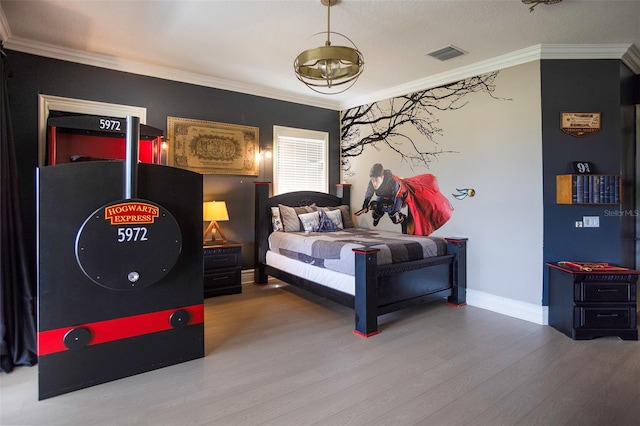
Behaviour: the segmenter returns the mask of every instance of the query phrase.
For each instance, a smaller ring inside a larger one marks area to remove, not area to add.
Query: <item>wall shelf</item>
[[[567,174],[556,176],[556,204],[621,204],[621,175],[590,174]]]

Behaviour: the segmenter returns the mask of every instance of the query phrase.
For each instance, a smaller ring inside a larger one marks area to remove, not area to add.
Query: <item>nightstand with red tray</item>
[[[555,328],[575,340],[584,340],[606,336],[616,336],[624,340],[638,340],[637,319],[637,282],[639,271],[599,262],[559,262],[547,264],[549,272],[549,325]]]

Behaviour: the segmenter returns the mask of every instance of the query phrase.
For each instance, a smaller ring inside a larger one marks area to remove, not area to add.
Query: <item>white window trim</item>
[[[273,129],[273,194],[276,195],[280,194],[278,178],[278,143],[279,137],[285,137],[324,140],[324,156],[323,160],[324,164],[324,187],[323,191],[327,193],[329,185],[328,161],[329,145],[329,133],[327,132],[310,130],[280,126],[275,125]]]

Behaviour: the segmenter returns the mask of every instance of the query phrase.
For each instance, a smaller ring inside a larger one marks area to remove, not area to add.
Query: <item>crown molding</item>
[[[637,75],[640,74],[640,48],[632,44],[625,54],[622,58],[622,62],[629,67],[632,72]]]
[[[539,44],[486,60],[376,92],[340,103],[327,98],[318,98],[294,94],[268,88],[211,77],[206,75],[116,58],[111,56],[85,52],[11,36],[0,7],[0,36],[5,40],[4,47],[16,51],[93,66],[125,72],[236,92],[334,110],[342,110],[440,86],[467,78],[543,59],[619,59],[636,74],[640,74],[640,50],[633,44],[582,45],[568,44]]]
[[[409,93],[425,90],[497,70],[533,61],[539,59],[540,53],[540,44],[497,57],[448,71],[384,90],[363,97],[352,99],[345,103],[341,104],[341,110],[370,103],[405,95]]]
[[[17,37],[13,37],[5,43],[5,47],[12,50],[45,57],[124,72],[175,81],[247,94],[323,108],[337,110],[340,106],[334,101],[292,94],[278,90],[213,77],[201,74],[188,72],[171,68],[147,64],[134,61],[116,58],[112,56],[81,51]]]
[[[620,59],[636,74],[640,74],[640,52],[636,46],[628,44],[590,45],[556,44],[539,44],[490,59],[421,79],[402,85],[397,86],[362,97],[352,99],[340,105],[342,110],[404,95],[458,81],[475,76],[542,59]]]
[[[636,45],[629,43],[620,43],[618,44],[543,44],[540,59],[619,59],[635,74],[640,74],[640,51]]]
[[[584,44],[580,45],[570,44],[541,44],[541,59],[621,59],[631,46],[630,42],[625,44],[608,44],[604,45],[598,44]]]
[[[544,45],[540,59],[619,59],[636,74],[640,74],[640,50],[634,44],[626,43],[621,44],[595,45]]]

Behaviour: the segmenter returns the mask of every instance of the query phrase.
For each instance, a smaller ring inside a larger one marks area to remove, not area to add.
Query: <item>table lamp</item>
[[[217,222],[220,221],[225,221],[229,220],[226,204],[224,201],[212,201],[203,203],[203,221],[208,221],[210,222],[203,236],[203,243],[218,243],[216,242],[226,243],[227,240]],[[210,231],[212,234],[211,240],[207,241],[207,235]],[[215,238],[217,233],[219,235],[219,239]]]

